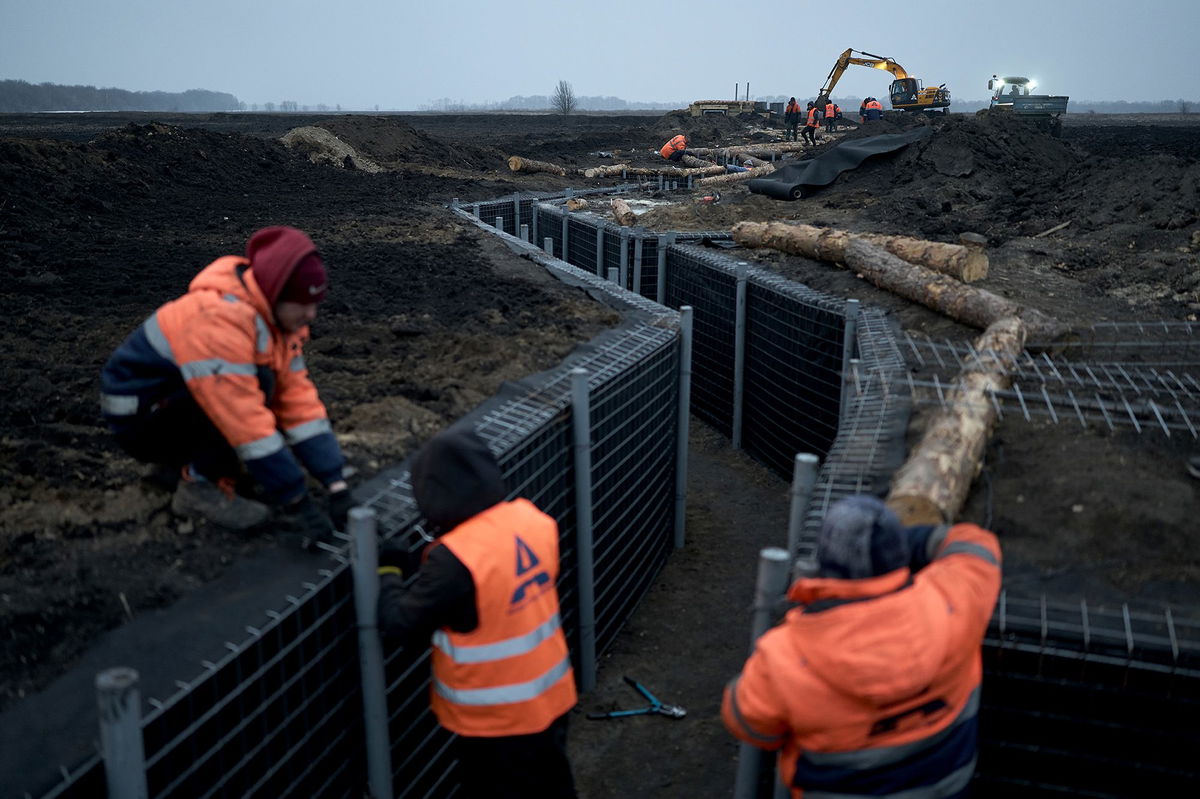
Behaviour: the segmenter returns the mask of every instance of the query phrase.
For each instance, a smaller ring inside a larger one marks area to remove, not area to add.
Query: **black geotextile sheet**
[[[817,188],[830,184],[843,172],[857,167],[868,158],[895,151],[930,135],[933,130],[929,127],[923,126],[904,133],[882,135],[845,141],[815,158],[783,166],[771,173],[748,181],[749,190],[753,193],[762,194],[775,198],[792,200],[809,195]]]

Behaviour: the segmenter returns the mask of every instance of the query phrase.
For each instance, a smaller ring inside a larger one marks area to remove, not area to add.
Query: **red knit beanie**
[[[328,290],[327,276],[320,256],[315,253],[309,253],[297,264],[279,293],[277,301],[285,301],[303,304],[313,304],[323,300]]]

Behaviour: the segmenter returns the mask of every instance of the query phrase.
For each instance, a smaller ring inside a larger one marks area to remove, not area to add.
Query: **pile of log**
[[[897,257],[967,282],[983,279],[987,276],[989,262],[984,247],[987,239],[977,234],[963,233],[958,245],[930,241],[908,237],[877,234],[857,234],[842,230],[800,224],[743,222],[734,226],[732,233],[734,240],[743,245],[755,248],[764,247],[833,263],[845,263],[846,247],[852,239],[860,239],[882,247]]]
[[[563,176],[568,174],[565,168],[551,163],[523,158],[515,155],[510,157],[506,160],[510,170],[514,172],[537,173],[548,173]]]
[[[743,171],[702,178],[696,181],[694,185],[701,187],[732,184],[773,172],[776,167],[772,164],[768,164]]]
[[[725,168],[716,164],[692,168],[683,168],[672,166],[654,167],[634,167],[628,164],[616,164],[585,169],[582,174],[588,178],[619,176],[623,175],[639,177],[655,177],[660,176],[678,178],[685,178],[689,176],[700,176],[721,174],[725,172]]]

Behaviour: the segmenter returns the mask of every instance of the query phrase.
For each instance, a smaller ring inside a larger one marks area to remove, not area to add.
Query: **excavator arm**
[[[903,79],[908,77],[906,70],[893,59],[847,48],[837,59],[818,95],[819,96],[829,97],[834,88],[849,65],[859,65],[891,72],[896,79]],[[855,57],[856,52],[862,57]]]

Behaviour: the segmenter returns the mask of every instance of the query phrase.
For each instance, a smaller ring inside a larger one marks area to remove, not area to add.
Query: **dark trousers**
[[[815,135],[816,127],[806,125],[803,130],[802,137],[815,146]]]
[[[786,140],[797,141],[797,131],[798,123],[794,122],[787,124],[787,134],[785,138]]]
[[[223,477],[238,477],[242,470],[239,459],[230,444],[189,394],[184,393],[161,403],[148,413],[129,419],[111,420],[111,425],[117,442],[128,455],[142,462],[177,468],[190,464],[204,477],[213,480]]]
[[[544,731],[529,735],[487,738],[460,736],[454,741],[459,762],[459,771],[463,799],[576,799],[576,793],[567,753],[567,717],[564,713]]]

